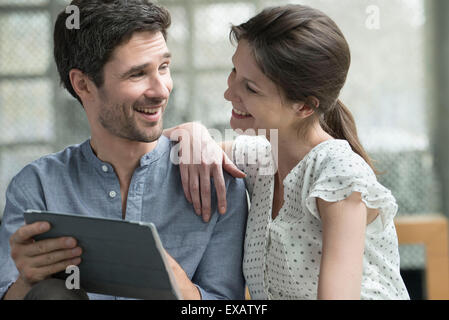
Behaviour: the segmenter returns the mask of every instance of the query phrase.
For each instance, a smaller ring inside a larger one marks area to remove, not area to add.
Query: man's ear
[[[297,116],[303,119],[304,119],[312,115],[319,106],[319,101],[316,97],[312,96],[306,98],[304,102],[298,102],[294,103],[293,107]]]
[[[71,69],[69,73],[69,77],[72,86],[76,94],[80,97],[84,104],[87,100],[92,100],[93,96],[94,85],[88,76],[78,69]]]

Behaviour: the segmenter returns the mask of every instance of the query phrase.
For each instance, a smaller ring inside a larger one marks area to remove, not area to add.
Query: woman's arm
[[[182,184],[185,195],[188,201],[192,203],[197,214],[202,216],[204,221],[209,221],[211,214],[211,191],[210,180],[213,176],[217,197],[218,211],[223,215],[226,211],[227,206],[226,199],[226,188],[223,173],[223,169],[236,178],[244,178],[246,175],[235,166],[230,159],[232,151],[232,142],[224,142],[220,145],[216,143],[209,133],[207,128],[199,123],[192,122],[180,125],[163,131],[163,134],[173,141],[178,141],[180,157],[179,162]]]
[[[318,299],[324,299],[351,300],[360,299],[363,268],[363,259],[367,218],[367,209],[364,203],[362,202],[360,193],[354,193],[343,201],[330,203],[318,198],[317,203],[322,222],[323,234],[323,240],[322,255],[318,291]]]

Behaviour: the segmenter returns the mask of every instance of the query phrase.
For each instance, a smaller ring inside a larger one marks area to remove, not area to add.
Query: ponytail
[[[373,164],[373,162],[368,155],[361,144],[358,137],[356,125],[353,116],[347,107],[339,100],[337,100],[336,104],[327,112],[321,117],[320,124],[325,131],[336,139],[340,139],[348,141],[353,151],[362,157],[377,175],[378,173]]]
[[[307,6],[297,5],[286,5],[267,8],[257,15],[246,22],[231,28],[230,38],[238,42],[244,38],[248,43],[254,58],[261,71],[281,89],[288,101],[299,102],[304,102],[312,107],[315,103],[306,101],[307,97],[315,97],[320,102],[315,114],[304,121],[300,121],[298,128],[298,136],[304,136],[307,132],[309,126],[314,124],[318,116],[321,127],[334,138],[348,141],[353,151],[362,157],[373,170],[378,175],[371,160],[359,141],[354,119],[349,110],[337,99],[345,83],[350,65],[351,57],[349,46],[342,32],[332,19],[322,12]]]

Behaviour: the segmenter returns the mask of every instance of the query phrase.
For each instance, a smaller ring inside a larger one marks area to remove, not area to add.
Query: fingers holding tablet
[[[70,265],[76,265],[80,263],[81,248],[77,247],[77,241],[73,238],[65,237],[36,241],[32,238],[50,230],[50,224],[47,222],[36,222],[31,224],[22,226],[10,237],[11,255],[19,272],[21,279],[26,283],[31,285],[48,277],[55,273],[65,270]]]

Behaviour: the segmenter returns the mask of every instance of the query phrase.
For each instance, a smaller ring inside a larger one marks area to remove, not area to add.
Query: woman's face
[[[277,129],[281,131],[289,127],[292,123],[294,119],[293,109],[288,106],[287,99],[282,99],[280,91],[273,81],[272,81],[262,73],[255,60],[247,40],[240,40],[235,53],[232,59],[234,67],[228,78],[228,88],[224,94],[225,99],[231,102],[233,107],[230,123],[231,127],[235,130],[240,129],[244,131],[251,129],[257,130],[260,129]]]

